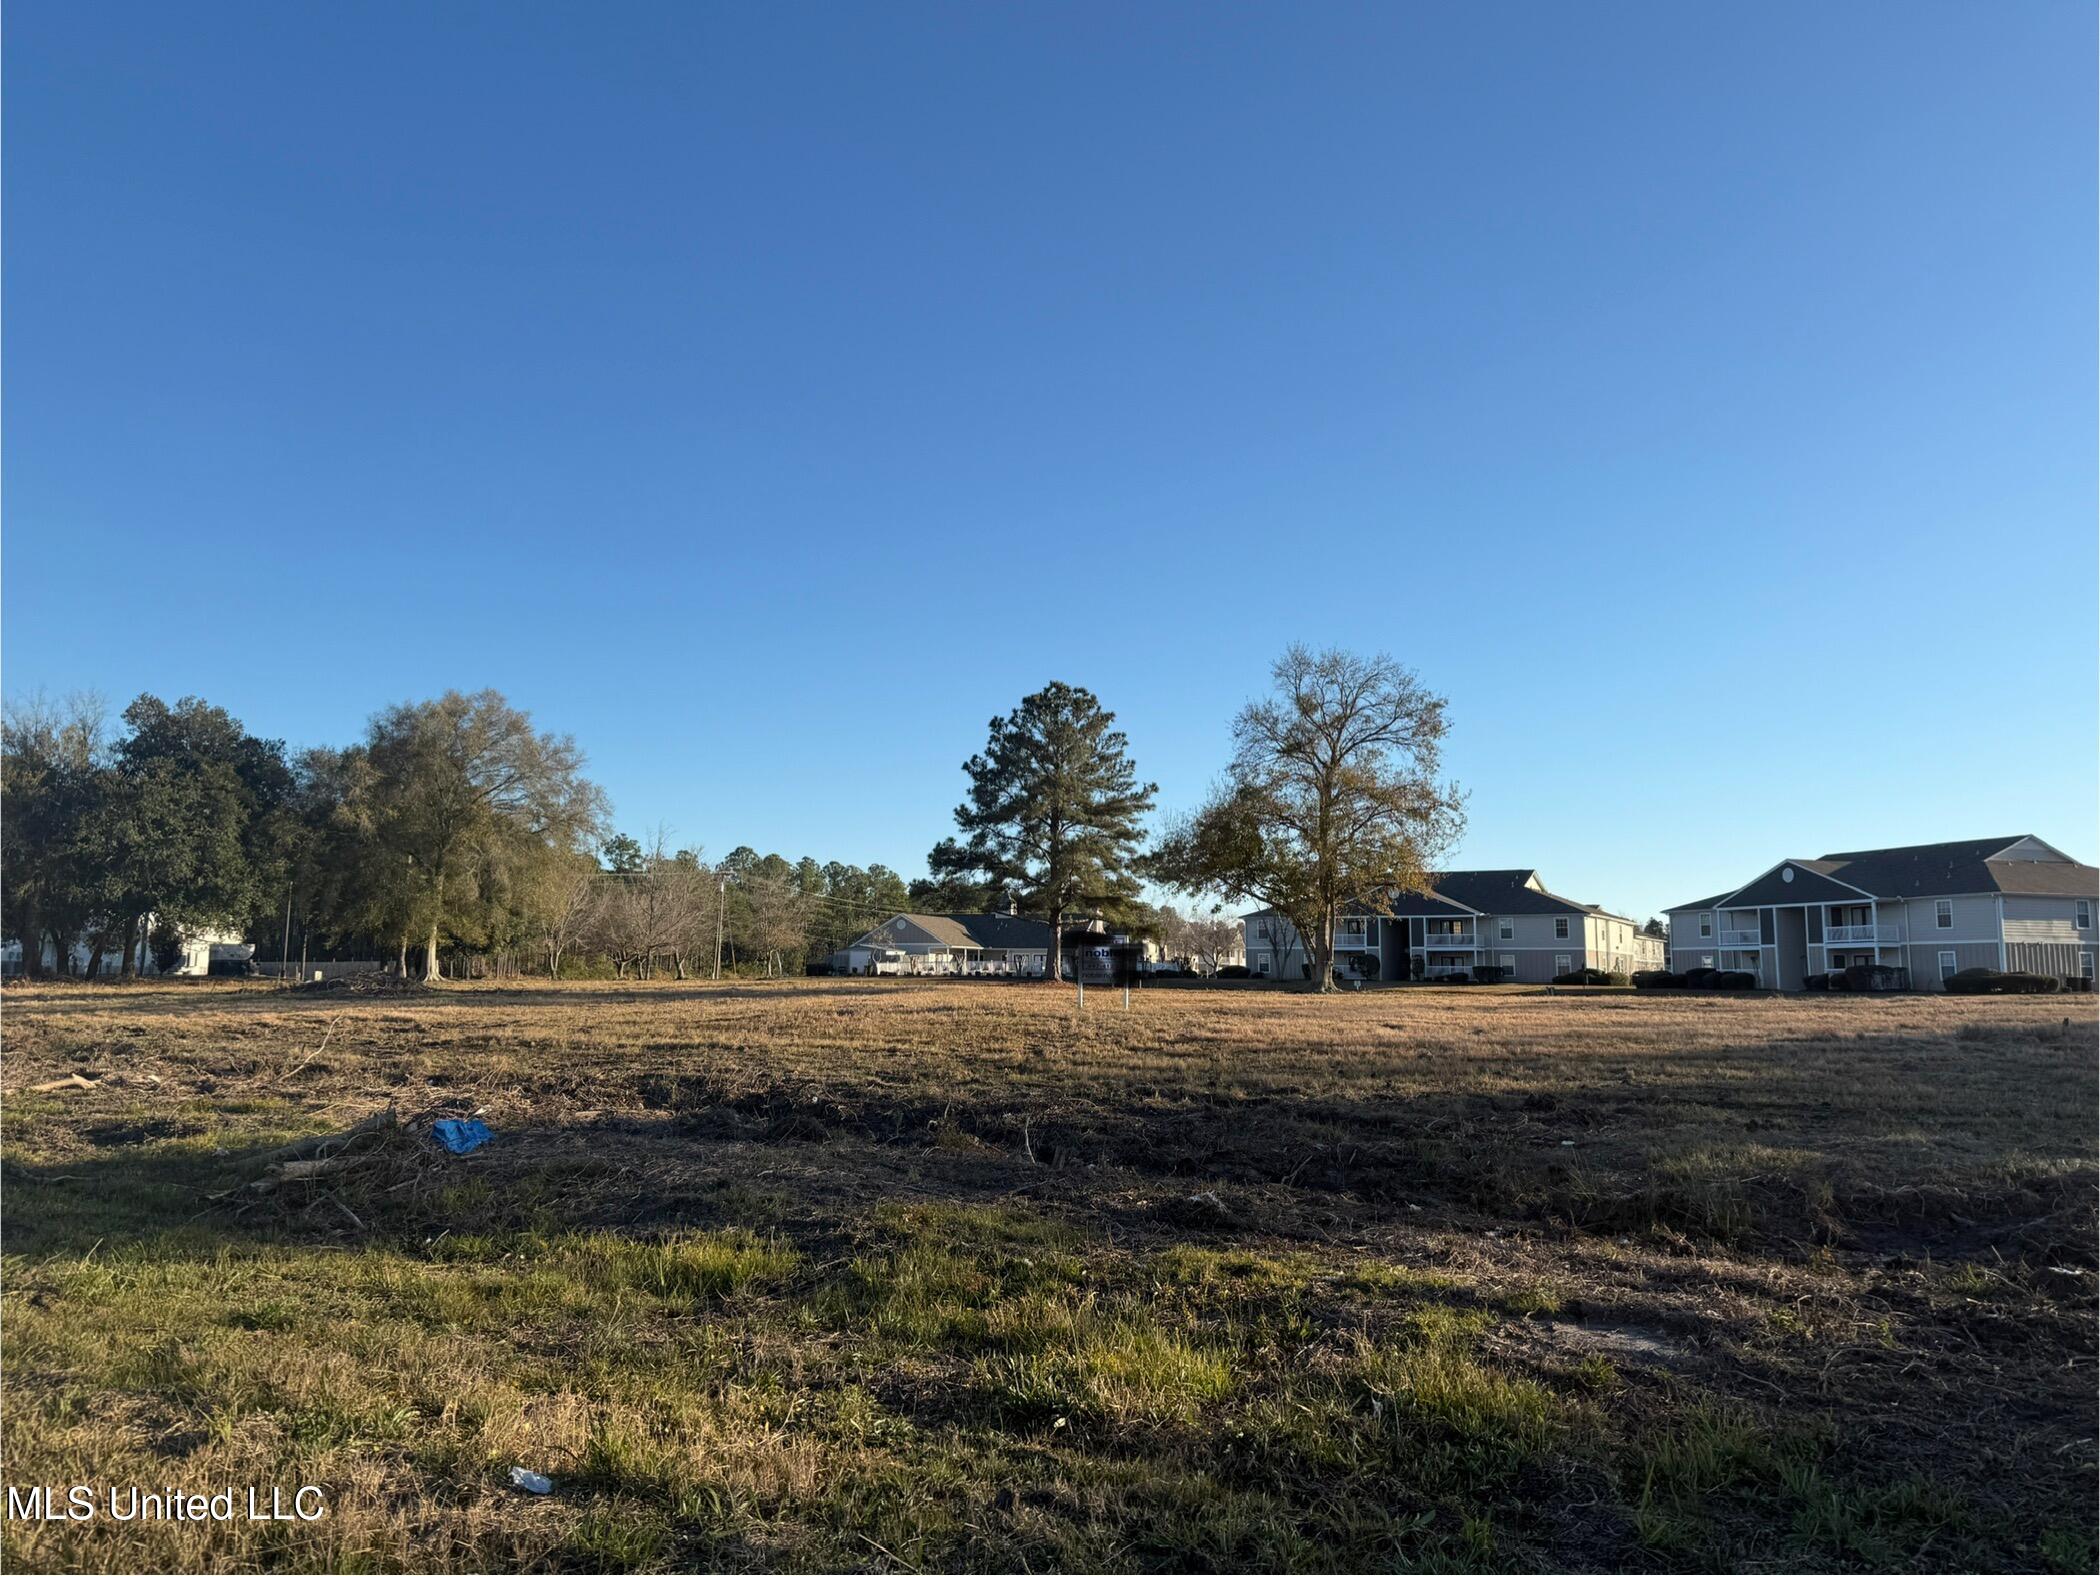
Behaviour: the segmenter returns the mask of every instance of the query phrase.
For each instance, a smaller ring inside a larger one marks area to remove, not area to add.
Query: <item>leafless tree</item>
[[[1336,914],[1350,903],[1387,913],[1394,894],[1428,888],[1434,864],[1455,840],[1463,824],[1463,797],[1437,777],[1446,703],[1389,656],[1366,658],[1335,650],[1316,652],[1295,644],[1275,663],[1275,694],[1245,707],[1235,721],[1236,750],[1224,785],[1203,808],[1169,830],[1149,862],[1154,876],[1184,890],[1221,892],[1266,903],[1288,920],[1308,945],[1316,990],[1330,990]]]

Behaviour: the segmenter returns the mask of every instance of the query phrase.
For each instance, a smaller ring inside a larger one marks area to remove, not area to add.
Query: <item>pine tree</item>
[[[1050,920],[1049,979],[1059,980],[1064,916],[1082,908],[1129,902],[1140,888],[1131,870],[1140,846],[1139,819],[1151,810],[1157,785],[1138,784],[1126,738],[1092,693],[1056,682],[1022,701],[1008,717],[992,719],[986,750],[963,764],[971,783],[969,800],[954,812],[963,841],[943,840],[928,861],[937,879],[976,874],[1015,893],[1024,907]]]

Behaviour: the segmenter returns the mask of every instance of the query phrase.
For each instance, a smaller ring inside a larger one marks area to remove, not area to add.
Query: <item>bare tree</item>
[[[750,945],[757,954],[765,959],[768,976],[780,974],[783,957],[790,952],[799,954],[807,941],[809,901],[789,879],[764,873],[746,880],[743,890],[748,906],[746,922]]]
[[[1205,806],[1170,829],[1148,862],[1156,878],[1187,891],[1213,890],[1265,903],[1289,921],[1308,946],[1316,990],[1330,990],[1336,916],[1348,904],[1388,914],[1394,894],[1428,889],[1434,863],[1455,840],[1463,824],[1463,797],[1436,777],[1446,724],[1443,698],[1425,690],[1413,673],[1384,655],[1368,658],[1292,645],[1274,666],[1275,694],[1243,708],[1234,725],[1236,749],[1225,783]]]
[[[594,860],[587,855],[569,854],[550,862],[541,877],[539,919],[540,941],[548,959],[550,975],[559,981],[563,957],[582,942],[596,922],[605,878]]]

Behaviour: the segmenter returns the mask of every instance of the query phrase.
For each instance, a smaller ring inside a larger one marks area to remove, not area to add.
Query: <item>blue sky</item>
[[[683,840],[922,869],[991,716],[1052,677],[1093,687],[1120,716],[1165,808],[1192,805],[1226,759],[1230,718],[1289,640],[1391,651],[1451,699],[1450,771],[1473,796],[1461,864],[1538,866],[1559,891],[1642,913],[1838,847],[2028,832],[2095,854],[2095,16],[2087,5],[918,6],[12,4],[5,14],[5,688],[203,695],[294,744],[348,740],[381,704],[491,684],[585,744],[628,829],[668,824]]]

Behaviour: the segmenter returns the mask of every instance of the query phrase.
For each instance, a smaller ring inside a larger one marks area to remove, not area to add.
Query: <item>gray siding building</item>
[[[1783,860],[1741,887],[1670,910],[1671,967],[1680,971],[1701,966],[1751,971],[1764,988],[1800,989],[1807,977],[1857,964],[1880,964],[1907,969],[1911,988],[1937,990],[1950,975],[1973,966],[2091,980],[2095,970],[2095,906],[2100,900],[2100,872],[2032,836],[1835,853],[1811,860]]]
[[[1663,941],[1642,935],[1632,919],[1549,892],[1534,869],[1450,872],[1437,876],[1430,891],[1392,895],[1381,910],[1354,904],[1337,920],[1336,966],[1364,978],[1390,981],[1470,978],[1477,967],[1493,965],[1512,981],[1548,983],[1558,974],[1585,968],[1624,972],[1663,967]],[[1242,917],[1248,968],[1257,976],[1296,979],[1309,975],[1309,955],[1293,926],[1279,914],[1266,910]]]

